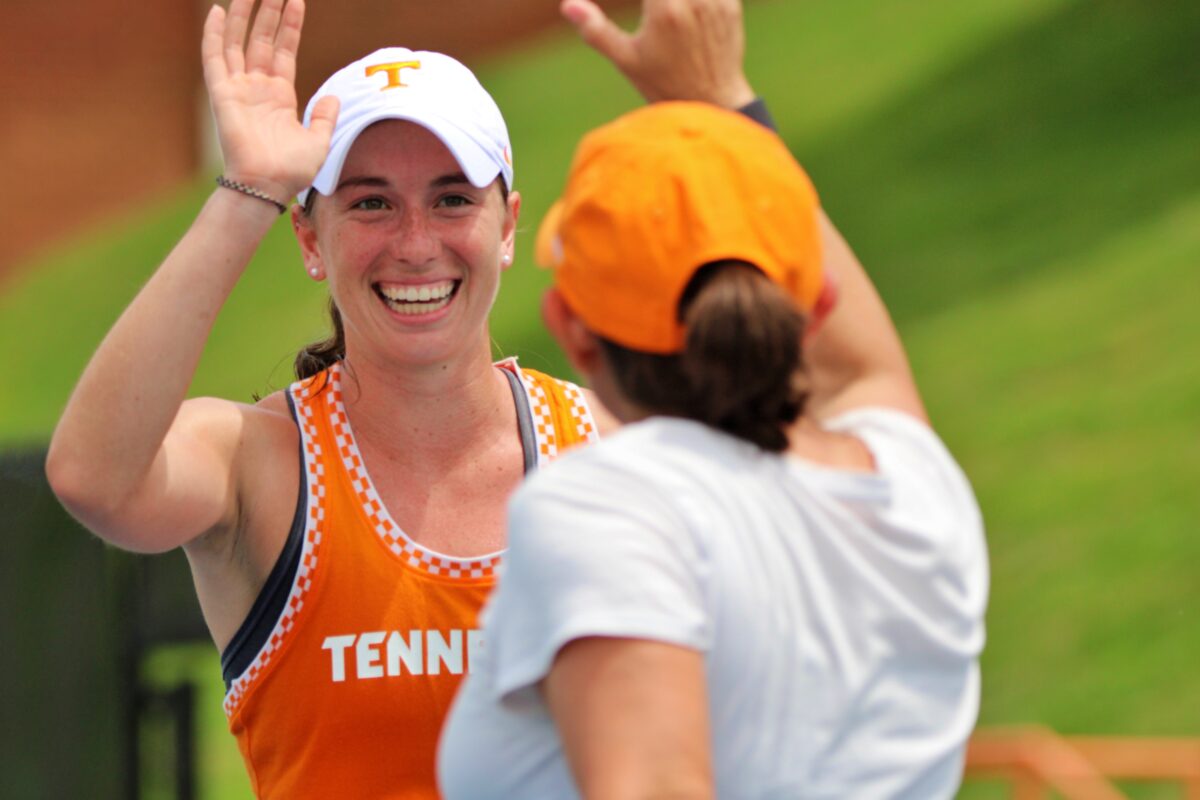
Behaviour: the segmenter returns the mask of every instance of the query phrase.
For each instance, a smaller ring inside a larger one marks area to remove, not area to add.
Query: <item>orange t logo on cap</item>
[[[381,88],[381,91],[396,88],[403,88],[408,86],[401,81],[400,72],[404,68],[420,69],[420,61],[397,62],[374,65],[367,67],[365,71],[366,78],[383,71],[388,77],[387,84]]]

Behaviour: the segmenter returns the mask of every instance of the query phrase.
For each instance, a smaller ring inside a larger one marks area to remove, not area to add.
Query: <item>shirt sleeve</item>
[[[890,488],[888,501],[872,512],[870,557],[905,566],[893,572],[902,589],[910,619],[921,619],[925,630],[940,631],[940,640],[959,653],[976,654],[982,648],[984,632],[983,620],[989,591],[989,570],[982,515],[966,476],[935,432],[925,423],[900,411],[878,408],[860,408],[828,422],[830,428],[852,433],[864,440],[875,457],[878,472]]]
[[[829,429],[851,433],[864,441],[875,457],[877,470],[893,487],[896,502],[886,515],[889,521],[900,527],[930,534],[934,545],[947,547],[942,535],[958,538],[961,531],[983,528],[979,510],[968,480],[955,460],[935,432],[925,423],[907,414],[889,409],[868,407],[848,412],[828,422]]]
[[[710,636],[703,597],[704,555],[677,495],[616,466],[585,457],[592,453],[578,453],[536,475],[515,495],[509,510],[509,548],[502,577],[485,614],[484,633],[495,698],[508,699],[544,679],[558,651],[573,639],[595,636],[649,639],[706,651]]]

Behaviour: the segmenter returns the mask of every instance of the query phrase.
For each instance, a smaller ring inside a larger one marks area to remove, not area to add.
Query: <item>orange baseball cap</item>
[[[536,259],[554,271],[554,283],[572,310],[597,334],[620,345],[644,352],[668,354],[683,350],[685,334],[677,307],[684,289],[699,268],[714,261],[735,260],[752,264],[788,291],[802,309],[813,310],[823,291],[817,195],[808,177],[776,134],[738,113],[695,102],[653,103],[586,134],[575,155],[563,194],[544,219],[537,236]]]

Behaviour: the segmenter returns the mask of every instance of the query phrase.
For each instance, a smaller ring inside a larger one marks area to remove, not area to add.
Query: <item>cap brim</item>
[[[535,241],[535,263],[539,266],[545,268],[554,268],[562,259],[562,247],[559,234],[563,210],[561,199],[555,201],[542,219]]]
[[[392,112],[367,116],[347,128],[331,145],[329,155],[314,179],[312,185],[297,196],[303,205],[310,190],[315,189],[323,195],[331,195],[335,190],[350,149],[362,131],[374,123],[392,119],[412,122],[430,131],[445,145],[460,166],[469,182],[479,188],[487,187],[497,176],[503,175],[506,185],[511,186],[511,175],[499,164],[468,134],[442,118],[431,114],[421,115]]]

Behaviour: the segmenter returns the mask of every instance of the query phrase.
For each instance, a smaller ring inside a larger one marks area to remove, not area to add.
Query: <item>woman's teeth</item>
[[[411,315],[431,313],[444,307],[449,303],[456,285],[455,281],[445,281],[440,283],[418,286],[402,286],[394,285],[377,287],[378,292],[392,310],[400,314]]]

